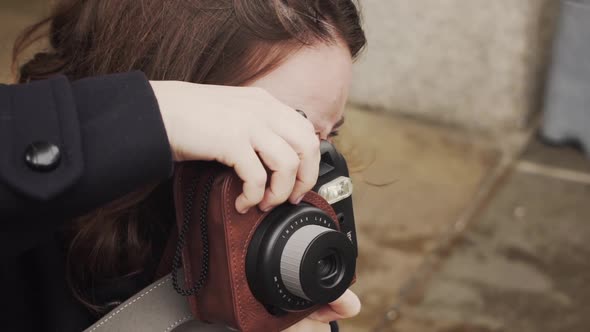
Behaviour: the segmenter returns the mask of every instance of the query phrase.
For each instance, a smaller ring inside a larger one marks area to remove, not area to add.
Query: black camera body
[[[358,253],[352,197],[352,186],[346,161],[330,142],[325,141],[321,142],[321,160],[318,179],[313,191],[327,201],[337,216],[336,220],[323,210],[305,202],[295,205],[286,203],[272,210],[259,225],[254,234],[248,247],[246,258],[246,277],[253,295],[272,315],[280,316],[290,312],[298,312],[307,310],[316,305],[330,303],[342,295],[354,280]]]

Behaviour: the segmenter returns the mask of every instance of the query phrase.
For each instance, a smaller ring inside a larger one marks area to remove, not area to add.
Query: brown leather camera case
[[[267,214],[253,207],[246,215],[239,214],[234,207],[235,200],[242,191],[242,182],[232,170],[215,163],[207,162],[177,164],[174,181],[174,194],[178,229],[181,229],[186,211],[191,211],[191,220],[182,257],[185,285],[190,288],[201,274],[203,250],[198,216],[201,212],[206,180],[213,180],[210,192],[207,217],[209,244],[209,265],[208,275],[204,286],[196,295],[188,297],[193,315],[199,320],[223,325],[246,332],[262,331],[277,332],[287,328],[317,310],[317,306],[303,312],[291,313],[278,317],[271,315],[250,291],[245,271],[247,249],[254,232]],[[331,206],[322,198],[314,192],[309,192],[302,200],[323,210],[337,223],[337,217]],[[187,195],[191,190],[195,190],[192,201],[192,207],[187,210]]]

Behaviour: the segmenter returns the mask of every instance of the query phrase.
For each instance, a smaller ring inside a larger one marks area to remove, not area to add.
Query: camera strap
[[[179,285],[178,278],[178,272],[182,267],[182,255],[186,242],[186,238],[192,218],[194,205],[195,193],[196,189],[199,184],[198,177],[194,176],[191,180],[189,190],[186,198],[184,202],[184,209],[185,211],[182,226],[179,233],[175,253],[172,262],[172,278],[173,286],[177,293],[183,296],[189,296],[196,295],[206,282],[209,268],[209,245],[207,219],[209,197],[213,182],[215,176],[211,175],[205,184],[204,192],[200,206],[199,225],[201,233],[202,253],[202,264],[200,274],[198,279],[189,289],[183,288]]]
[[[225,332],[232,331],[224,327],[211,325],[194,320],[188,302],[185,297],[176,292],[172,283],[172,275],[168,274],[145,288],[107,314],[101,319],[84,331],[87,332],[100,332],[104,331],[115,332],[141,331],[146,332]],[[182,280],[182,270],[178,272]]]
[[[115,308],[91,326],[84,330],[84,332],[127,332],[131,331],[154,332],[231,332],[236,331],[225,327],[204,323],[194,319],[188,302],[185,297],[177,293],[172,284],[172,275],[168,274],[148,286]],[[338,326],[336,322],[330,322],[331,332],[338,332]],[[182,280],[182,269],[179,274]]]

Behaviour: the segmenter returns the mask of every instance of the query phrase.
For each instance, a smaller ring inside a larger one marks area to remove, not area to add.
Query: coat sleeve
[[[28,237],[31,233],[52,234],[63,220],[82,214],[146,184],[155,183],[170,176],[173,164],[169,144],[156,99],[149,83],[142,72],[134,72],[86,79],[70,82],[63,76],[21,85],[0,85],[0,231],[18,237]]]

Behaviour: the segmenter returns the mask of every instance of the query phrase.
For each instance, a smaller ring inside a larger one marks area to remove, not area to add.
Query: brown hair
[[[24,50],[36,41],[49,35],[50,50],[37,54],[20,68],[18,82],[42,79],[61,73],[72,79],[111,73],[141,70],[152,80],[176,80],[225,85],[243,85],[271,70],[297,48],[318,42],[333,43],[340,41],[347,45],[354,59],[366,43],[356,7],[352,0],[59,0],[49,17],[30,27],[18,38],[13,51],[13,65]],[[68,276],[78,297],[90,307],[98,310],[91,300],[85,301],[82,289],[88,288],[96,278],[115,278],[141,270],[151,251],[155,224],[167,222],[160,220],[148,221],[143,217],[154,214],[141,213],[158,203],[150,203],[149,197],[156,186],[151,186],[126,196],[74,221],[70,226],[71,236],[69,251]]]

